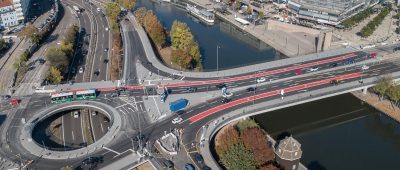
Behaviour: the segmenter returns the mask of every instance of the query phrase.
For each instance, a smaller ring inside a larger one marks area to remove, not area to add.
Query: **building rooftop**
[[[275,151],[276,155],[280,157],[281,159],[290,160],[296,160],[301,158],[302,153],[301,149],[301,145],[297,140],[290,136],[291,137],[287,137],[279,142],[279,144]]]
[[[0,2],[0,9],[1,7],[12,6],[12,3],[8,1],[4,1]]]

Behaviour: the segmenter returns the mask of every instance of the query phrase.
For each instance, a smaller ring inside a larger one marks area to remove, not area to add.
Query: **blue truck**
[[[170,107],[170,111],[172,112],[176,112],[186,107],[187,106],[189,101],[186,99],[179,99],[177,100],[172,102],[171,101],[169,105]]]

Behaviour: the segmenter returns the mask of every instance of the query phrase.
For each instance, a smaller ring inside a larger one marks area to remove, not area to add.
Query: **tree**
[[[65,36],[64,41],[64,42],[74,44],[76,40],[77,32],[79,31],[79,27],[75,25],[73,25],[69,27]]]
[[[235,1],[235,7],[234,5],[235,10],[239,10],[241,7],[241,2],[239,1]]]
[[[250,15],[253,13],[253,10],[251,6],[247,6],[247,14]]]
[[[181,68],[188,69],[192,68],[192,57],[186,52],[182,50],[178,49],[176,50],[172,50],[171,54],[172,60],[173,63],[181,67]]]
[[[258,166],[260,166],[267,163],[272,161],[275,159],[275,155],[273,149],[269,144],[268,146],[268,141],[266,140],[266,136],[261,129],[256,127],[257,128],[247,128],[242,131],[240,136],[246,149],[253,153],[254,159],[257,163]]]
[[[220,132],[219,136],[217,136],[215,144],[217,145],[215,146],[217,154],[220,156],[222,155],[230,149],[231,147],[240,142],[239,134],[237,130],[232,126],[229,126],[224,128],[224,130]]]
[[[109,17],[111,19],[116,20],[119,15],[121,11],[121,10],[117,3],[111,2],[109,3],[107,3],[106,6],[106,13],[107,17]]]
[[[66,55],[61,49],[55,48],[49,48],[46,53],[45,56],[48,61],[54,66],[58,68],[65,68],[68,66],[69,61]],[[59,69],[61,70],[63,69]]]
[[[178,21],[175,20],[173,23],[170,33],[171,41],[171,45],[176,48],[184,50],[188,50],[187,49],[192,42],[193,40],[193,36],[189,28],[186,23],[185,23]]]
[[[29,53],[26,49],[20,56],[16,61],[15,59],[13,66],[15,66],[13,67],[17,69],[21,66],[26,65],[27,60],[28,61],[30,53],[29,55]]]
[[[258,17],[257,15],[258,19],[263,19],[265,17],[265,13],[263,11],[259,11],[261,12],[258,12]]]
[[[251,119],[247,119],[245,120],[239,121],[237,125],[236,126],[241,133],[245,130],[251,128],[259,128],[259,125],[254,121],[256,120]]]
[[[19,36],[24,37],[22,38],[27,38],[31,40],[31,42],[36,44],[40,42],[42,37],[41,33],[39,31],[35,26],[31,24],[31,25],[26,26],[19,34]]]
[[[48,79],[50,83],[54,84],[58,84],[62,81],[63,77],[61,74],[60,70],[57,67],[51,66],[49,72],[47,76],[47,81]]]
[[[146,31],[149,35],[152,40],[157,46],[161,47],[165,44],[166,38],[166,34],[165,30],[158,19],[156,15],[151,11],[147,11],[144,20],[144,27]]]
[[[62,167],[61,170],[73,170],[73,167],[69,165]]]
[[[138,8],[136,11],[135,9],[134,15],[138,23],[142,26],[144,26],[144,21],[147,11],[145,7],[142,7]]]
[[[197,42],[193,41],[192,42],[189,46],[188,53],[192,58],[194,63],[193,62],[193,66],[201,68],[202,66],[201,60],[201,56],[199,46]]]
[[[241,143],[239,143],[234,145],[227,151],[224,154],[220,156],[220,162],[224,165],[226,169],[233,170],[242,170],[246,169],[251,170],[257,169],[255,161],[253,160],[253,156],[249,151],[245,149],[244,145]]]
[[[118,0],[119,4],[124,8],[129,10],[133,8],[136,4],[136,0]]]
[[[70,58],[73,56],[74,49],[73,48],[73,44],[71,43],[67,43],[64,41],[62,41],[59,48],[62,52],[64,52],[65,55]]]
[[[387,96],[393,101],[394,101],[397,106],[399,99],[400,101],[400,86],[391,86],[386,92]]]
[[[6,44],[5,40],[4,39],[0,39],[0,50],[4,48]]]
[[[373,87],[373,89],[377,94],[378,92],[379,98],[380,100],[381,98],[381,97],[385,95],[387,90],[392,86],[392,77],[388,76],[386,76],[382,78],[377,85]]]

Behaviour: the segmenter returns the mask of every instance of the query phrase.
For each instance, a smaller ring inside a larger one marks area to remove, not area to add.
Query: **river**
[[[188,25],[196,40],[199,44],[203,62],[203,71],[209,71],[216,70],[217,66],[217,46],[221,46],[218,50],[219,70],[254,64],[262,62],[277,60],[281,58],[279,52],[256,38],[248,34],[239,31],[229,24],[221,21],[217,20],[215,24],[211,26],[204,24],[184,10],[179,8],[174,5],[167,3],[159,3],[148,0],[138,0],[137,3],[136,8],[143,7],[153,10],[165,28],[169,31],[174,20],[182,21]]]
[[[276,139],[280,139],[284,136],[290,134],[301,143],[301,147],[303,151],[301,162],[311,170],[337,169],[344,170],[357,170],[397,169],[400,165],[400,124],[349,94],[343,95],[275,111],[253,117],[262,127]]]

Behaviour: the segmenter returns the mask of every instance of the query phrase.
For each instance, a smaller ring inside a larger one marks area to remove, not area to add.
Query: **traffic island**
[[[177,136],[176,135],[172,133],[168,133],[156,141],[156,143],[161,150],[165,153],[169,155],[177,155],[178,152],[180,147],[179,145],[179,141]]]

